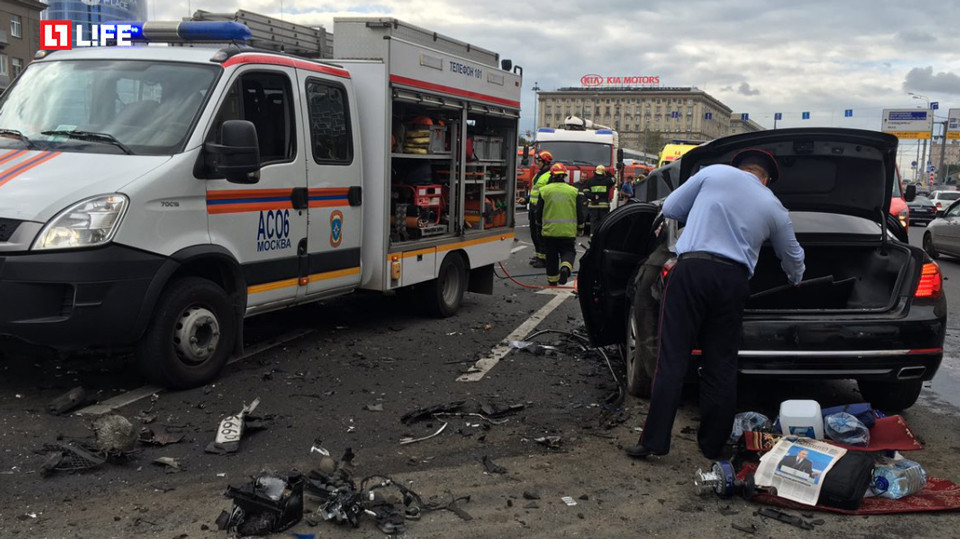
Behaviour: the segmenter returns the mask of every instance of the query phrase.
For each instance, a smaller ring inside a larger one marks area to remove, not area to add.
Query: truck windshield
[[[594,166],[599,165],[612,166],[612,148],[610,144],[563,141],[545,141],[538,143],[538,151],[547,150],[552,153],[554,161],[572,165]]]
[[[81,152],[116,153],[127,152],[142,155],[169,155],[181,151],[204,101],[218,75],[218,67],[178,63],[120,60],[66,60],[34,63],[0,99],[0,130],[17,131],[16,136],[0,137],[0,148],[28,147],[32,149]],[[105,136],[64,136],[64,130],[109,135]]]

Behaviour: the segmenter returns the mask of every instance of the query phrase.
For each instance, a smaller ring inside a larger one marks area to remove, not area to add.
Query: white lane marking
[[[514,254],[518,252],[527,248],[527,246],[525,245],[521,245],[517,247],[516,247],[511,250],[511,254]]]
[[[106,414],[153,395],[164,391],[164,387],[148,385],[118,395],[94,405],[88,406],[74,413],[77,415],[101,415]],[[228,361],[228,365],[248,358],[311,333],[315,330],[298,331],[281,335],[274,340],[269,340],[246,349],[244,354]]]
[[[496,346],[491,351],[489,355],[481,359],[466,373],[457,378],[457,382],[476,382],[480,380],[511,351],[510,341],[521,340],[532,332],[536,326],[573,294],[567,290],[545,290],[540,293],[555,295],[552,299],[506,337]]]

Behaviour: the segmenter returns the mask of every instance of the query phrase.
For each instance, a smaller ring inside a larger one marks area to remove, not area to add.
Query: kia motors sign
[[[604,86],[613,87],[655,86],[660,84],[660,76],[606,76],[595,74],[588,74],[581,77],[580,81],[582,86],[587,87],[600,87]]]

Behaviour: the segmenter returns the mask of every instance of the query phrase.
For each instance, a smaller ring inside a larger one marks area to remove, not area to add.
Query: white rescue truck
[[[509,257],[514,237],[513,208],[521,76],[496,54],[392,19],[363,18],[335,20],[336,63],[312,61],[240,46],[147,46],[92,48],[40,54],[0,99],[0,334],[55,347],[135,345],[138,362],[149,379],[173,387],[194,387],[214,379],[232,354],[241,351],[244,317],[364,289],[385,292],[412,287],[419,302],[441,317],[456,313],[465,291],[492,293],[493,264]],[[224,43],[243,39],[250,31],[235,22],[144,23],[136,32],[151,40],[193,37]]]

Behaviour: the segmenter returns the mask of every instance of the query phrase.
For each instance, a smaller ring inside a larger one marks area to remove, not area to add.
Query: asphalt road
[[[811,533],[753,515],[757,507],[743,501],[696,497],[691,484],[695,469],[710,465],[696,449],[697,396],[690,390],[676,424],[672,454],[646,463],[624,458],[620,447],[635,442],[647,402],[628,397],[621,407],[609,410],[602,402],[616,388],[604,360],[594,352],[584,353],[559,334],[542,335],[536,341],[558,348],[543,355],[497,349],[502,340],[534,330],[579,331],[583,324],[575,296],[538,293],[499,278],[492,296],[469,295],[459,316],[442,320],[423,318],[401,298],[359,294],[256,318],[247,322],[247,341],[262,350],[279,337],[289,340],[233,363],[216,385],[174,393],[146,388],[123,354],[86,353],[63,355],[3,341],[0,382],[0,537],[228,537],[214,527],[214,519],[231,504],[221,493],[229,483],[238,484],[262,470],[313,469],[318,463],[309,450],[317,439],[334,454],[353,449],[357,478],[377,473],[393,476],[425,496],[471,496],[462,506],[474,519],[469,522],[443,510],[409,523],[408,537],[623,536],[743,536],[730,525],[756,525],[758,536],[801,537]],[[129,403],[114,410],[140,428],[185,435],[182,442],[162,447],[142,446],[128,462],[109,463],[90,472],[40,477],[41,447],[58,440],[90,439],[92,415],[51,416],[43,410],[48,401],[75,386],[83,386],[99,403]],[[944,369],[905,417],[928,447],[915,457],[934,475],[958,481],[958,344],[960,331],[951,330]],[[825,521],[818,535],[887,537],[952,536],[960,526],[960,514],[865,518],[818,514]],[[815,398],[825,406],[860,401],[853,383],[846,382],[742,385],[740,407],[774,414],[782,398]],[[526,407],[503,424],[490,424],[475,417],[451,417],[442,435],[419,443],[400,446],[400,438],[432,435],[442,424],[439,419],[404,426],[398,419],[413,408],[460,400]],[[227,456],[204,453],[220,420],[260,396],[258,414],[268,418],[266,430],[245,434],[237,453]],[[515,253],[505,266],[522,283],[539,286],[546,279],[526,264],[532,253],[527,228],[519,227]],[[383,535],[368,520],[357,529],[324,523],[315,528],[303,522],[292,530],[327,537],[374,537]],[[481,358],[488,364],[503,356],[478,382],[457,381]],[[960,262],[942,261],[948,296],[960,298],[952,277],[960,271]],[[488,474],[480,461],[486,455],[508,470],[505,474]],[[158,456],[179,459],[179,474],[152,463]],[[560,436],[559,448],[548,448],[533,441],[541,436]],[[613,350],[608,350],[618,373],[623,369]],[[560,497],[572,496],[578,505],[569,507]],[[525,500],[524,491],[539,495],[540,501]],[[952,302],[950,320],[959,306]]]

